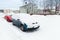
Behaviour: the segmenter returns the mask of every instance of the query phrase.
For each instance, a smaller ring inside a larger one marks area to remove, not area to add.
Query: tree
[[[60,2],[58,1],[60,0],[55,0],[55,15],[57,13],[58,9],[57,9]]]
[[[43,3],[44,6],[44,10],[48,11],[48,13],[49,11],[51,15],[51,11],[53,8],[53,0],[45,0]]]

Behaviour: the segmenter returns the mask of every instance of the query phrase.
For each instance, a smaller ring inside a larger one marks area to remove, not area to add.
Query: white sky
[[[20,5],[21,7],[22,3],[23,5],[22,0],[0,0],[0,9],[7,9],[5,8],[14,9],[18,9]]]

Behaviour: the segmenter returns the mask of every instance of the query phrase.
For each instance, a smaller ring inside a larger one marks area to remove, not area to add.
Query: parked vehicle
[[[8,22],[12,22],[12,17],[7,15],[4,17]]]

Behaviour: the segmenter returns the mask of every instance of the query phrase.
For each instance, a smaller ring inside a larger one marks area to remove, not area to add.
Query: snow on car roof
[[[12,18],[16,20],[19,19],[20,19],[20,21],[24,24],[25,23],[30,27],[32,27],[32,23],[36,23],[37,21],[36,22],[37,19],[32,16],[28,14],[16,14],[12,15]]]

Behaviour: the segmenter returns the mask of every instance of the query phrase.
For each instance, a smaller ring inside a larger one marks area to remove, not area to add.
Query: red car
[[[7,14],[4,18],[9,22],[12,22],[12,17],[11,16],[7,16]]]

